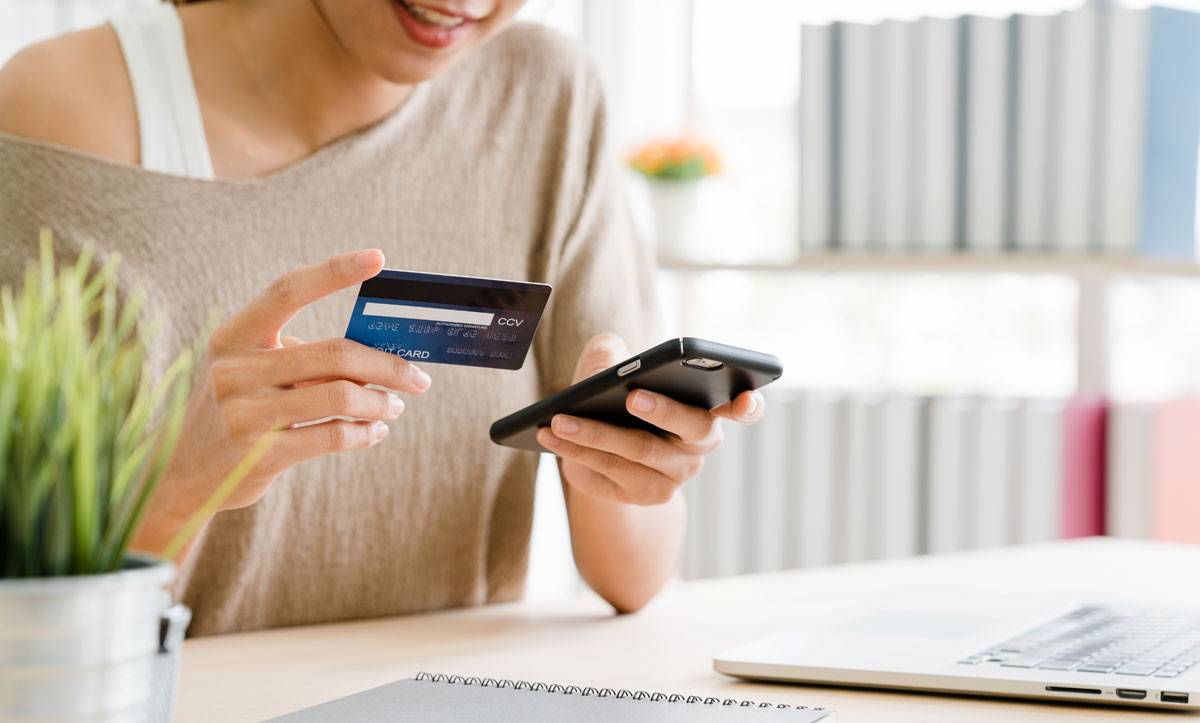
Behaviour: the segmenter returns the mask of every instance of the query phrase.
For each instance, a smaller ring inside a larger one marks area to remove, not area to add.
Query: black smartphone
[[[656,430],[654,426],[630,414],[626,409],[626,399],[630,390],[645,389],[659,393],[689,405],[712,409],[728,402],[744,391],[760,388],[781,377],[783,372],[781,360],[772,355],[696,338],[682,337],[669,340],[615,365],[606,370],[494,422],[490,430],[490,438],[497,444],[539,452],[549,451],[537,443],[536,434],[539,428],[549,426],[552,416],[561,413],[593,419],[625,427]]]

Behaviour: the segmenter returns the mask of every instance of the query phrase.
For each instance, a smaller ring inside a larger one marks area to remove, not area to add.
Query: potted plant
[[[163,559],[130,555],[126,550],[179,438],[198,348],[184,349],[155,381],[144,363],[150,334],[139,327],[143,292],[119,299],[115,257],[91,274],[91,249],[87,247],[73,266],[55,271],[49,233],[42,234],[39,263],[29,266],[22,289],[0,288],[0,719],[168,720],[173,696],[175,659],[160,660],[164,627],[178,641],[190,615],[182,606],[171,606],[166,587],[174,575],[170,550]],[[205,508],[211,508],[238,483],[270,442],[257,445]]]
[[[699,207],[699,188],[701,179],[720,172],[722,167],[720,156],[712,146],[689,136],[681,136],[676,138],[653,140],[635,149],[628,159],[629,167],[647,179],[654,213],[657,251],[659,258],[667,260],[687,260],[697,241],[697,214]]]

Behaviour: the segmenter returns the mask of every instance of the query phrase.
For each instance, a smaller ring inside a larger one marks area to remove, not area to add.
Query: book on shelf
[[[915,22],[914,94],[910,110],[913,125],[917,130],[913,158],[913,188],[918,192],[911,232],[918,248],[925,251],[943,252],[955,249],[958,232],[957,223],[961,185],[958,160],[958,140],[960,136],[960,41],[959,20],[952,18],[923,18]]]
[[[976,470],[977,440],[974,433],[977,423],[979,408],[978,400],[970,397],[948,396],[934,400],[930,408],[927,444],[928,473],[927,484],[927,507],[925,515],[925,549],[931,553],[951,552],[966,549],[973,535],[974,521],[973,507],[970,503],[969,493]]]
[[[744,571],[744,561],[748,555],[749,546],[746,501],[746,486],[752,482],[746,472],[748,429],[741,425],[725,425],[723,442],[720,449],[709,456],[699,480],[704,487],[706,516],[709,523],[707,535],[711,537],[712,565],[711,574],[719,576],[737,574]]]
[[[1152,495],[1156,477],[1154,458],[1158,405],[1150,403],[1125,402],[1112,405],[1109,416],[1107,449],[1106,514],[1106,534],[1122,538],[1149,539],[1153,532]]]
[[[1056,26],[1058,44],[1055,89],[1051,152],[1053,209],[1049,240],[1056,251],[1071,254],[1080,254],[1097,249],[1092,244],[1093,184],[1098,150],[1096,143],[1097,88],[1099,77],[1097,69],[1099,16],[1096,6],[1090,4],[1063,14]]]
[[[1113,6],[1105,9],[1102,32],[1106,51],[1104,55],[1102,132],[1104,149],[1100,159],[1101,184],[1100,193],[1100,243],[1106,252],[1132,256],[1136,251],[1140,231],[1141,193],[1145,146],[1148,59],[1149,15],[1142,9]]]
[[[792,498],[795,493],[793,447],[791,441],[789,412],[794,403],[794,396],[785,392],[772,391],[765,396],[768,413],[764,419],[747,429],[747,507],[750,514],[746,521],[752,548],[748,566],[750,571],[769,571],[785,569],[790,565],[786,554],[796,546],[795,537],[797,530],[789,514],[793,506]]]
[[[1195,261],[1197,152],[1200,147],[1200,94],[1192,91],[1200,74],[1200,13],[1162,7],[1132,8],[1114,5],[1102,8],[1105,51],[1102,123],[1103,151],[1100,155],[1098,233],[1106,252],[1178,261]]]
[[[1049,192],[1050,160],[1050,129],[1054,122],[1055,75],[1048,70],[1055,66],[1056,52],[1056,24],[1062,21],[1059,15],[1015,15],[1009,20],[1015,43],[1015,61],[1013,65],[1015,96],[1013,100],[1015,107],[1012,141],[1011,229],[1013,248],[1019,252],[1036,253],[1047,251],[1052,198]]]
[[[1060,539],[1104,534],[1104,511],[1107,401],[1101,397],[1089,395],[1078,395],[1069,400],[1064,410],[1062,490]]]
[[[803,396],[796,410],[797,424],[794,433],[798,458],[796,507],[793,512],[793,518],[799,526],[796,560],[800,566],[826,565],[834,561],[835,533],[833,514],[837,480],[840,478],[841,446],[844,442],[845,403],[842,395],[831,393],[811,393]]]
[[[1153,455],[1154,474],[1151,496],[1153,537],[1160,540],[1200,544],[1200,446],[1197,442],[1197,432],[1200,428],[1200,399],[1182,399],[1164,403],[1158,408]]]
[[[903,395],[891,395],[883,404],[880,448],[875,451],[879,458],[868,528],[872,531],[870,552],[873,559],[903,557],[917,554],[921,549],[921,535],[925,498],[923,481],[925,472],[925,417],[927,404],[925,399]]]
[[[880,49],[880,26],[837,21],[834,26],[838,56],[838,111],[839,127],[836,139],[838,198],[837,248],[846,251],[862,251],[870,249],[878,239],[881,231],[878,209],[881,195],[878,162],[880,155],[879,131],[882,121],[879,115],[881,108],[882,84],[876,55]]]
[[[1021,413],[1021,468],[1019,475],[1018,509],[1016,529],[1018,541],[1022,543],[1043,542],[1058,539],[1061,529],[1062,503],[1063,437],[1065,405],[1061,400],[1033,400],[1026,402]]]
[[[801,30],[800,141],[800,198],[799,221],[802,250],[810,252],[826,250],[834,233],[833,157],[834,149],[833,139],[835,125],[833,33],[831,25],[804,25]]]
[[[915,250],[915,240],[911,234],[913,206],[916,197],[912,156],[917,129],[913,124],[915,118],[910,109],[914,87],[915,48],[913,23],[907,21],[887,20],[878,29],[880,48],[875,57],[880,66],[877,72],[882,84],[879,95],[881,107],[878,112],[880,131],[879,167],[880,195],[878,218],[878,241],[882,248],[894,252]]]
[[[965,171],[963,182],[963,239],[965,247],[973,252],[1000,253],[1006,246],[1011,215],[1008,200],[1010,113],[1013,104],[1010,95],[1010,31],[1008,18],[965,16],[962,20],[965,26],[964,45],[965,81],[964,85],[965,137],[963,147]]]
[[[877,531],[871,524],[871,502],[879,496],[885,483],[880,463],[880,452],[885,444],[883,424],[884,397],[874,394],[858,394],[849,396],[846,402],[844,440],[840,447],[843,457],[839,465],[841,477],[835,487],[837,501],[835,518],[837,543],[834,557],[841,562],[860,562],[868,559],[873,546],[872,538]]]
[[[1019,488],[1018,463],[1022,451],[1019,445],[1020,404],[1015,400],[1004,398],[989,398],[981,402],[978,417],[975,468],[971,479],[971,493],[968,497],[973,506],[974,534],[968,541],[971,547],[983,548],[1002,546],[1016,541],[1016,519],[1019,512],[1016,503]]]

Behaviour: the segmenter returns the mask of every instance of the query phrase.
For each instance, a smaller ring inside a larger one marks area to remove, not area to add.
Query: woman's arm
[[[752,424],[762,417],[765,405],[759,392],[746,392],[711,413],[645,390],[632,391],[625,401],[629,412],[668,433],[664,435],[558,414],[549,428],[539,430],[538,441],[559,456],[575,562],[585,581],[620,612],[633,612],[644,606],[663,586],[676,569],[686,525],[686,508],[679,489],[699,473],[705,455],[721,446],[721,418]],[[588,342],[576,368],[575,381],[589,377],[630,355],[621,338],[602,333]]]
[[[667,502],[653,507],[617,502],[592,496],[573,488],[563,471],[563,486],[570,527],[574,559],[581,576],[594,591],[621,613],[636,612],[646,605],[658,592],[675,571],[686,528],[686,504],[681,494],[673,494]]]

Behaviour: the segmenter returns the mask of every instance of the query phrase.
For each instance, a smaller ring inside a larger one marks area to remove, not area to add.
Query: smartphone
[[[626,399],[630,391],[644,388],[690,405],[712,410],[730,401],[742,392],[760,388],[780,378],[783,372],[781,360],[772,355],[690,337],[669,340],[621,362],[606,370],[494,422],[490,430],[490,438],[497,444],[539,452],[549,451],[537,443],[536,434],[539,428],[549,426],[553,416],[562,413],[598,420],[620,426],[657,431],[656,427],[630,414],[626,409]]]

